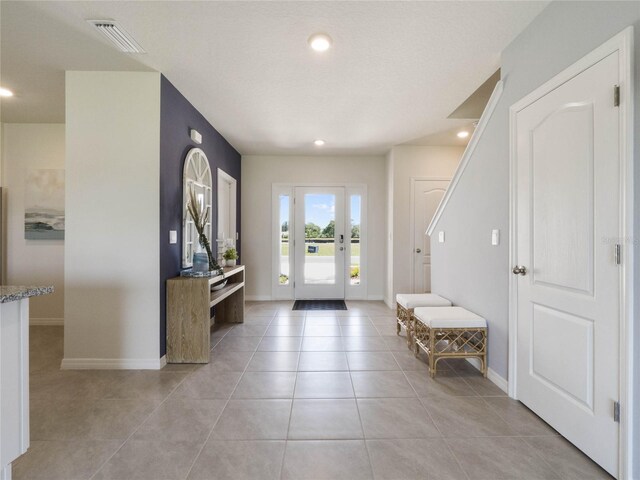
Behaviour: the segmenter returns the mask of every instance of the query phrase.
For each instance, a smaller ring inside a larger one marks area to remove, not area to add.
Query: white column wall
[[[66,72],[66,164],[65,317],[65,348],[63,368],[160,368],[159,349],[159,187],[160,111],[160,74],[141,72]]]

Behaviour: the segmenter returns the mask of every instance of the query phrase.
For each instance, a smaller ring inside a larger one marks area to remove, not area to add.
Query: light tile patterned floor
[[[610,477],[526,408],[511,400],[465,361],[450,361],[440,367],[436,379],[429,378],[424,357],[417,359],[407,350],[405,336],[396,337],[394,313],[380,302],[348,302],[348,311],[322,312],[291,312],[291,302],[248,303],[244,325],[217,325],[212,340],[211,362],[206,365],[169,365],[161,371],[59,371],[64,333],[61,327],[31,327],[31,449],[14,464],[14,478],[35,480],[228,479],[491,479],[585,479]]]

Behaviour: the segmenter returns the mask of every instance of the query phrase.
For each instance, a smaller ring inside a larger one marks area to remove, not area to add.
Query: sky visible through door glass
[[[305,194],[305,223],[307,224],[312,223],[318,225],[322,230],[333,220],[335,220],[335,195],[329,194]]]
[[[307,195],[307,200],[310,200],[310,205],[305,205],[306,216],[305,221],[308,223],[313,223],[324,229],[335,216],[335,196],[332,194],[314,194],[312,195]],[[360,196],[351,196],[351,216],[352,224],[356,225],[360,224]],[[280,219],[288,218],[288,202],[281,202],[280,207]]]
[[[280,219],[281,227],[284,222],[288,223],[289,217],[289,196],[287,195],[281,195],[279,196],[280,202]]]

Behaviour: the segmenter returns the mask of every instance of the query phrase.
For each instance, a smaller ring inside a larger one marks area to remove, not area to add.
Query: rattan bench
[[[428,354],[430,374],[431,378],[435,376],[438,361],[444,358],[466,358],[475,357],[481,360],[481,371],[486,378],[487,372],[486,356],[487,348],[487,325],[485,319],[461,307],[439,308],[426,307],[422,308],[415,308],[413,313],[414,321],[414,327],[415,355],[419,354],[420,348]]]
[[[403,327],[405,328],[407,339],[408,348],[413,349],[413,312],[416,307],[451,307],[451,302],[440,296],[435,294],[397,294],[396,298],[397,308],[397,334],[399,335]]]

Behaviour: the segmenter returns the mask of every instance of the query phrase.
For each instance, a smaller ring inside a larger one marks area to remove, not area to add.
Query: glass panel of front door
[[[289,228],[290,206],[290,196],[282,194],[279,197],[279,226],[280,224],[278,239],[279,263],[279,285],[289,285],[290,274],[289,253]]]
[[[344,188],[300,187],[296,189],[296,233],[295,240],[296,275],[295,294],[296,298],[344,298],[345,233],[344,220]]]
[[[361,281],[360,255],[361,247],[361,207],[362,199],[361,195],[350,195],[350,206],[349,210],[351,219],[350,220],[350,248],[349,252],[350,278],[350,284],[353,286],[360,285]]]

